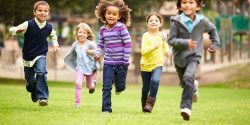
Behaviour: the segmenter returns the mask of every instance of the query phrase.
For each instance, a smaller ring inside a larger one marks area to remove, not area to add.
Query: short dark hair
[[[204,4],[203,0],[195,0],[197,4],[200,8],[204,6]],[[181,1],[183,0],[177,0],[177,9],[179,9],[178,14],[179,12],[179,14],[183,12],[180,10],[181,6]],[[199,12],[198,10],[197,12]]]
[[[50,7],[49,4],[45,1],[39,1],[35,2],[33,10],[34,13],[39,5],[43,5],[48,6],[48,7],[50,11]]]

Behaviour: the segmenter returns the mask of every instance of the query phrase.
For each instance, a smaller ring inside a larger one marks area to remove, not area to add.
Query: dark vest
[[[45,28],[44,26],[41,30],[39,27],[36,23],[34,19],[28,21],[28,27],[26,32],[24,35],[24,45],[22,50],[23,54],[23,59],[28,61],[32,61],[35,57],[42,55],[46,56],[48,49],[48,43],[47,38],[51,33],[52,29],[52,25],[47,23],[46,22]]]

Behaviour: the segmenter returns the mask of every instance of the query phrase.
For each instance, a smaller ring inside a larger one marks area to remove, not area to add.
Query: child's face
[[[49,13],[49,7],[45,5],[38,5],[36,10],[34,11],[34,15],[41,24],[42,22],[46,21],[47,18]]]
[[[180,8],[184,14],[188,16],[192,19],[194,19],[194,17],[196,13],[196,12],[200,10],[200,8],[197,3],[196,0],[182,0],[181,3],[181,8]]]
[[[86,40],[88,36],[88,32],[82,28],[79,28],[77,32],[77,38],[79,42],[82,42]]]
[[[159,18],[157,16],[153,15],[151,16],[150,16],[149,20],[148,18],[147,27],[150,29],[157,29],[158,30],[162,25],[162,23],[161,23]]]
[[[119,8],[118,8],[114,6],[109,6],[106,11],[105,15],[106,21],[109,25],[113,25],[120,19]]]

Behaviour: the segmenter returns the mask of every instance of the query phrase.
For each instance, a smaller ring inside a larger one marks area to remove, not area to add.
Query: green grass
[[[85,86],[83,86],[82,98],[81,100],[82,106],[78,109],[74,108],[74,83],[49,82],[49,88],[50,92],[49,105],[46,107],[40,107],[37,103],[33,103],[30,98],[30,94],[25,89],[25,85],[23,80],[16,80],[0,79],[0,125],[67,125],[71,125],[75,124],[80,125],[171,125],[175,124],[206,125],[248,125],[250,122],[249,115],[250,117],[250,93],[249,89],[238,89],[224,88],[202,87],[200,89],[200,99],[198,103],[194,103],[193,106],[191,121],[187,122],[183,121],[180,115],[179,103],[182,89],[176,86],[160,86],[157,100],[154,108],[152,114],[142,113],[140,103],[141,89],[141,85],[128,85],[127,90],[119,95],[115,95],[113,89],[112,94],[112,103],[113,113],[109,114],[101,113],[101,103],[102,97],[101,84],[98,85],[95,93],[91,95],[88,92]]]

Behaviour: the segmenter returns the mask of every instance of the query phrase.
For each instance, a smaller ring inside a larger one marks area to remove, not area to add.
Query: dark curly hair
[[[195,0],[197,4],[200,8],[204,6],[204,4],[203,0]],[[181,6],[181,1],[183,0],[177,0],[177,9],[179,9],[178,14],[179,12],[179,14],[183,12],[180,10]],[[197,12],[199,12],[198,10]]]
[[[106,23],[106,20],[105,15],[106,11],[109,6],[113,6],[119,8],[119,13],[121,17],[118,21],[123,23],[127,26],[130,26],[130,16],[131,18],[130,13],[131,9],[129,8],[128,7],[123,0],[115,0],[111,1],[105,0],[100,0],[98,5],[96,7],[95,14],[98,19],[99,17],[101,21],[105,23]]]

